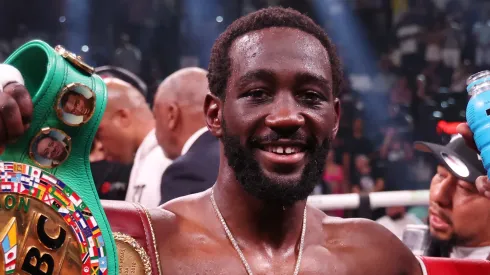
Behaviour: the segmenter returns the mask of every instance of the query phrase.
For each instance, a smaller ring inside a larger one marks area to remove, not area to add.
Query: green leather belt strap
[[[106,107],[107,93],[105,85],[100,77],[93,74],[92,69],[75,56],[61,48],[54,49],[43,41],[35,40],[25,44],[15,51],[5,62],[17,68],[21,73],[25,81],[25,85],[31,95],[33,102],[33,120],[27,132],[17,142],[7,146],[1,160],[22,163],[38,167],[57,178],[77,194],[93,215],[102,235],[107,261],[102,263],[107,270],[96,274],[118,274],[118,266],[116,248],[111,229],[102,207],[93,181],[89,159],[92,142]],[[66,146],[67,151],[63,154],[48,145],[41,147],[40,137],[48,135],[53,129],[59,136],[65,134],[63,141]],[[80,99],[75,96],[71,103],[64,102],[60,93],[68,91],[67,85],[71,85],[86,95],[90,99]],[[54,154],[59,158],[57,162],[45,162]],[[41,155],[44,162],[40,162],[35,158]],[[62,104],[73,104],[65,110]],[[83,108],[77,112],[75,109],[80,107],[81,103]],[[90,96],[86,94],[89,90],[93,92]],[[82,274],[93,274],[85,270]],[[93,113],[86,113],[89,108]],[[99,256],[105,252],[98,251]]]

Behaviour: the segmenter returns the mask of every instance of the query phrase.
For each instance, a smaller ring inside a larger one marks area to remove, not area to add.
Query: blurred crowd
[[[445,144],[452,136],[446,133],[441,125],[465,121],[465,112],[468,96],[465,90],[467,78],[472,74],[489,66],[490,40],[490,3],[470,1],[392,1],[397,3],[390,32],[382,37],[376,49],[378,53],[378,72],[372,76],[350,78],[341,99],[344,109],[341,128],[327,162],[323,184],[316,189],[317,193],[371,192],[380,191],[427,189],[435,172],[435,164],[433,159],[425,154],[414,151],[412,144],[415,139]],[[368,32],[376,33],[375,29]]]

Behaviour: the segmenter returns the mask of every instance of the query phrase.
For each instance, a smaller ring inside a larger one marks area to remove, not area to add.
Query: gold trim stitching
[[[157,247],[156,240],[153,227],[152,224],[149,212],[147,208],[140,204],[141,206],[144,210],[148,221],[150,226],[150,229],[152,236],[153,243],[155,252],[155,256],[157,264],[158,272],[159,275],[163,275],[162,274],[159,255]]]

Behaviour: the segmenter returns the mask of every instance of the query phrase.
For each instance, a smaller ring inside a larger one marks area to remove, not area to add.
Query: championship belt
[[[1,157],[0,168],[0,181],[1,185],[0,200],[0,274],[107,274],[114,275],[118,274],[116,247],[112,232],[100,202],[92,177],[89,160],[92,142],[104,112],[107,99],[106,87],[101,78],[93,74],[94,69],[83,62],[81,58],[59,46],[54,49],[44,42],[36,40],[25,44],[15,51],[5,62],[17,68],[22,74],[33,101],[33,119],[27,132],[13,144],[9,144]]]

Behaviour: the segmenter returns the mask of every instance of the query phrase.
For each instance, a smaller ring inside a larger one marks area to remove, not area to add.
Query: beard
[[[282,207],[288,207],[298,201],[306,199],[312,192],[322,176],[327,154],[330,148],[331,138],[327,138],[319,145],[312,137],[308,138],[298,133],[286,136],[282,136],[274,132],[266,136],[258,137],[252,137],[247,140],[246,145],[241,145],[239,136],[229,135],[224,120],[222,120],[223,133],[222,140],[224,147],[224,153],[227,159],[229,166],[233,169],[236,179],[248,193],[267,204]],[[259,148],[261,143],[266,141],[271,142],[279,140],[281,138],[286,138],[293,141],[306,141],[305,155],[308,159],[303,170],[299,181],[295,180],[275,180],[266,176],[254,156],[253,150]]]

